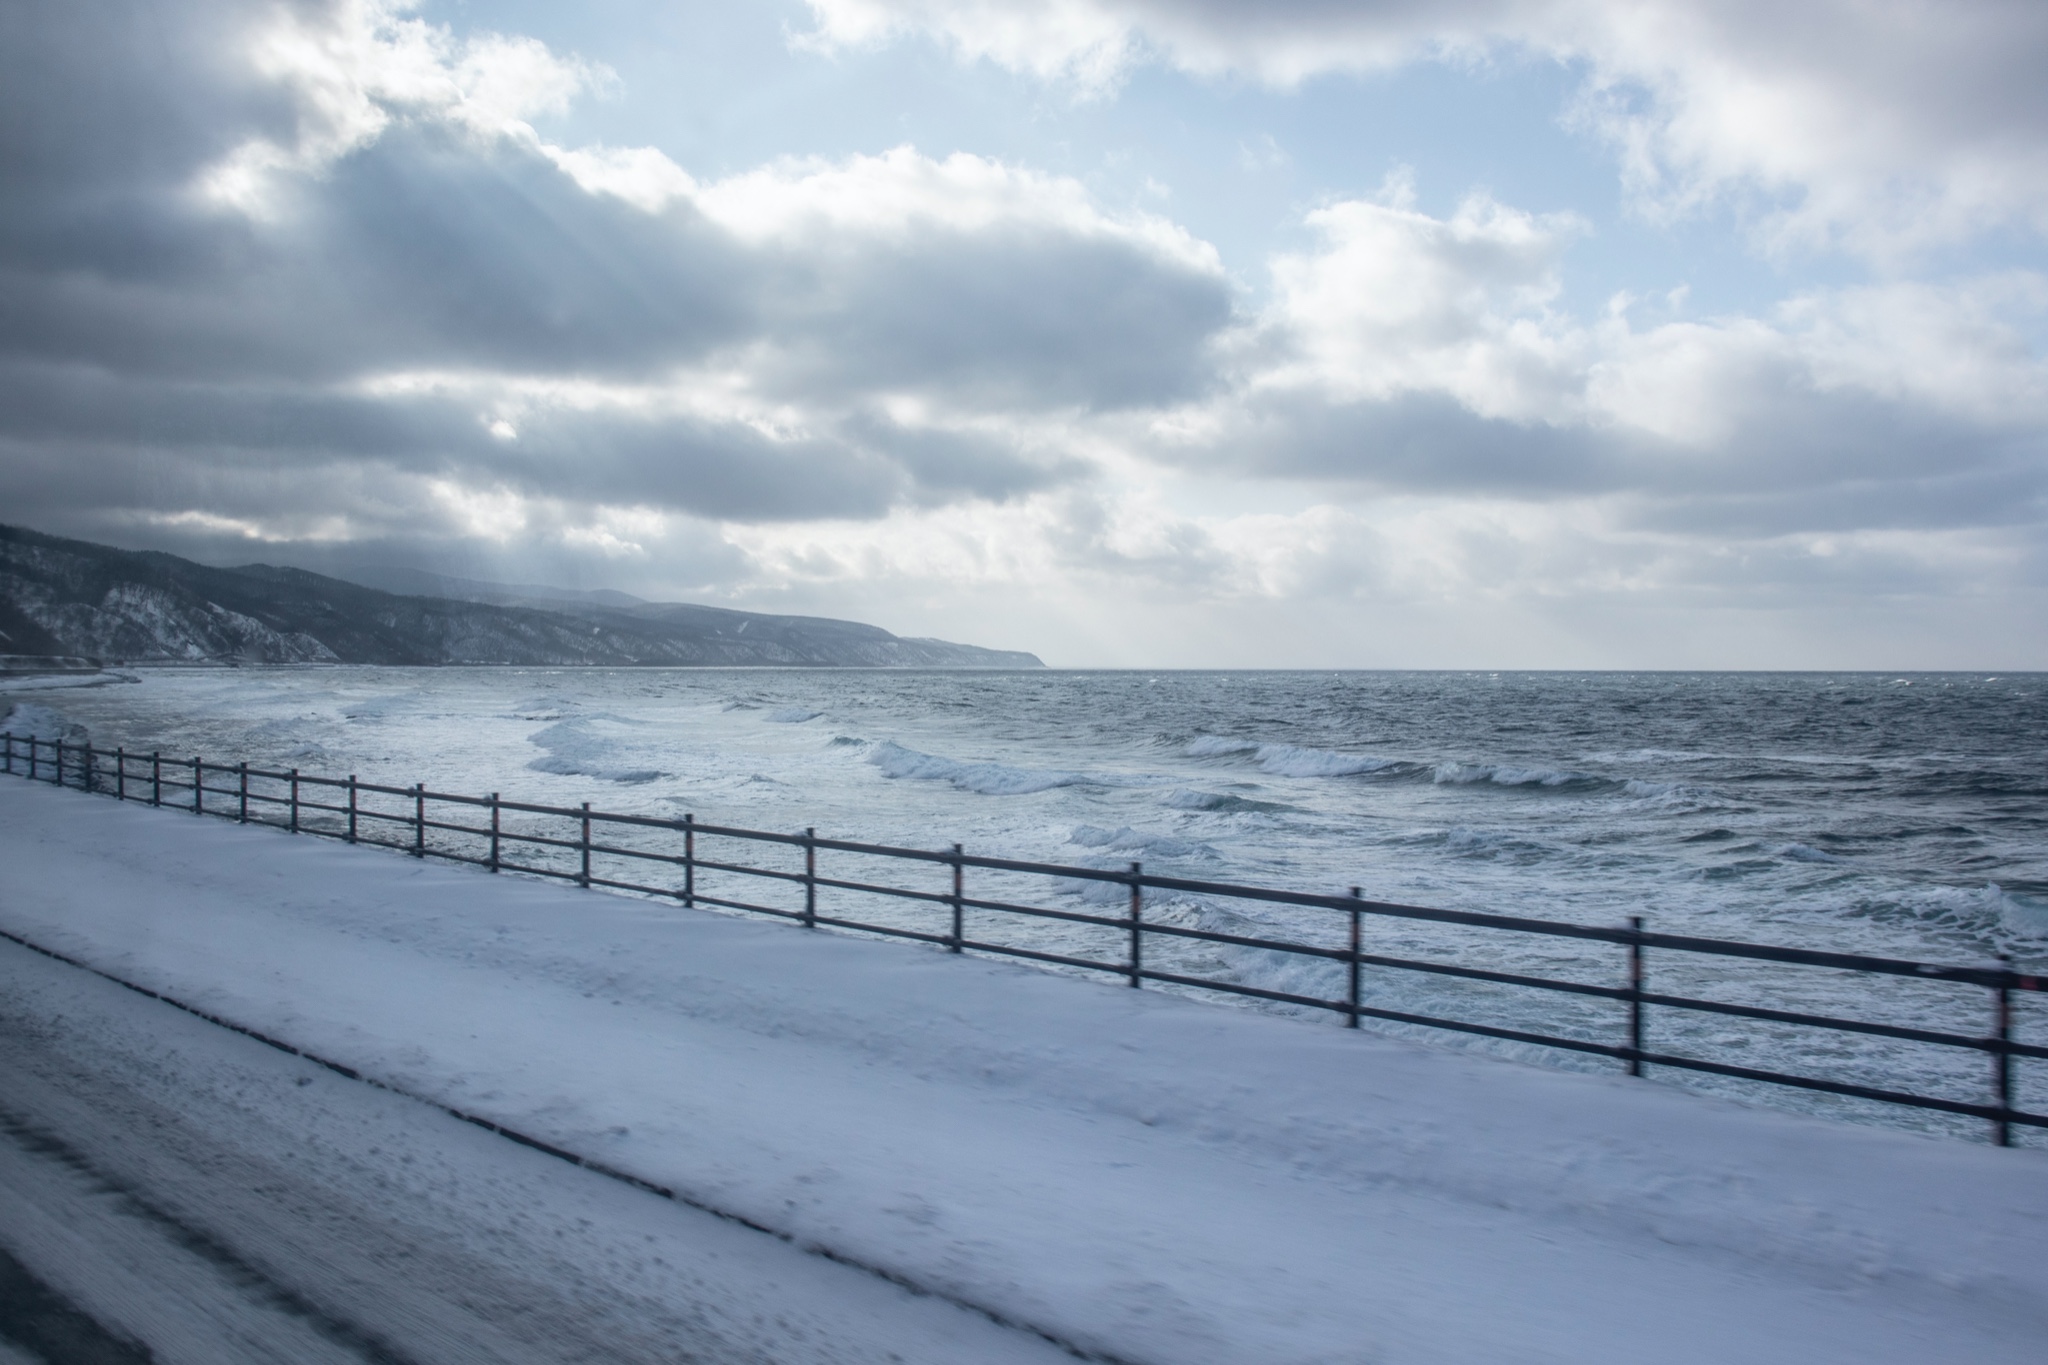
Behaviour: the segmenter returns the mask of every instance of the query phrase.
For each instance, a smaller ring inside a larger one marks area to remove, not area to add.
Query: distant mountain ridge
[[[773,615],[678,603],[651,603],[610,591],[582,592],[416,575],[454,590],[427,594],[393,592],[303,570],[265,565],[214,568],[161,552],[133,552],[0,524],[0,653],[85,656],[122,661],[445,664],[1040,668],[1033,654],[893,635],[880,627],[826,618]],[[413,571],[379,571],[388,582]]]

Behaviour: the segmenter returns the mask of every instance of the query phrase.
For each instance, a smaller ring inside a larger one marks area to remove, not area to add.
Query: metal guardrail
[[[475,865],[666,900],[926,943],[950,950],[1004,956],[1121,978],[1135,989],[1148,982],[1333,1012],[1354,1028],[1369,1019],[1615,1059],[1636,1076],[1655,1066],[1983,1119],[1997,1145],[2011,1145],[2014,1126],[2048,1129],[2048,1116],[2014,1106],[2015,1059],[2048,1060],[2048,1048],[2014,1039],[2015,994],[2048,992],[2048,978],[1998,966],[1949,965],[1646,931],[1640,915],[1616,928],[1367,900],[1356,887],[1342,896],[1150,874],[1137,861],[1120,870],[965,854],[960,844],[936,851],[714,825],[694,819],[624,814],[440,792],[281,770],[130,753],[4,733],[4,772],[114,796]],[[1650,1049],[1645,1045],[1646,1017],[1652,1007],[1964,1050],[1989,1057],[1992,1099],[1983,1103]],[[1649,990],[1644,961],[1650,949],[1708,959],[1740,959],[1988,989],[1991,1026],[1982,1036]],[[1623,1005],[1625,1042],[1608,1042],[1373,1005],[1362,987],[1365,968],[1544,991]],[[1426,922],[1620,947],[1626,953],[1624,985],[1597,984],[1366,951],[1367,919]],[[1257,950],[1332,965],[1346,988],[1340,997],[1310,995],[1148,962],[1147,949],[1162,941]],[[1146,918],[1148,891],[1333,912],[1331,942],[1273,938]],[[1115,945],[1115,956],[1084,956],[969,933],[989,915],[1083,927]],[[966,893],[968,870],[994,874],[994,886],[1032,884],[1113,897],[1122,912],[1105,914]],[[820,873],[819,853],[924,865],[942,874],[936,887],[921,888]],[[704,857],[697,845],[707,839],[783,849],[792,867]],[[877,898],[918,908],[925,918],[911,923],[856,918],[837,907],[850,897]],[[721,893],[743,879],[785,888],[790,903],[774,905]],[[627,879],[624,868],[668,868],[681,879],[662,885]],[[567,823],[567,834],[507,826],[507,816]],[[488,824],[462,824],[449,809],[488,812]],[[666,839],[665,847],[634,847],[622,841],[637,835]],[[820,893],[839,898],[828,910]]]

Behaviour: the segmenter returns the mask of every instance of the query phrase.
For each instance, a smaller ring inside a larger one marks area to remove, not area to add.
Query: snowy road
[[[348,1080],[3,942],[0,946],[0,1247],[116,1337],[146,1344],[159,1362],[390,1362],[1047,1360],[1067,1358],[1042,1343],[745,1229],[532,1152],[416,1103]]]
[[[795,1246],[517,1147],[421,1104],[344,1079],[12,945],[0,944],[0,1105],[9,1119],[0,1243],[112,1329],[148,1337],[162,1359],[233,1359],[219,1350],[179,1356],[162,1333],[291,1334],[305,1349],[250,1348],[252,1359],[1026,1360],[1063,1358],[1052,1344],[947,1303],[964,1302],[1107,1356],[1158,1364],[1531,1362],[2034,1361],[2048,1338],[2048,1153],[1996,1150],[1743,1108],[1625,1079],[1558,1073],[924,951],[654,906],[0,781],[0,927],[426,1096],[579,1151],[794,1238]],[[934,1292],[925,1298],[797,1247],[812,1244]]]

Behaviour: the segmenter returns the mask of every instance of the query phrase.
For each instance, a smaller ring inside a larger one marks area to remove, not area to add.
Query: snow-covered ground
[[[1021,1360],[1059,1355],[1047,1338],[1119,1360],[1153,1362],[1896,1362],[2038,1360],[2048,1335],[2048,1157],[1761,1111],[1623,1078],[1563,1073],[945,954],[597,895],[15,782],[0,782],[0,928],[422,1095],[582,1153],[788,1237],[784,1242],[565,1165],[390,1094],[336,1077],[9,944],[0,943],[0,1022],[10,1134],[40,1134],[129,1197],[205,1234],[314,1321],[377,1334],[401,1358],[568,1358],[580,1342],[608,1340],[613,1358]],[[82,1305],[111,1297],[89,1256],[49,1251],[80,1222],[0,1216],[0,1243]],[[491,1323],[523,1283],[541,1286],[531,1327],[466,1340],[460,1314]],[[81,1117],[100,1104],[163,1115],[161,1151]],[[282,1206],[300,1207],[333,1245],[284,1236]],[[210,1203],[201,1175],[225,1169],[236,1200]],[[915,1298],[862,1266],[931,1292]]]

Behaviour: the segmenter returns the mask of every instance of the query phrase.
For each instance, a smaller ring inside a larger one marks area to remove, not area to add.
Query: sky
[[[1526,0],[821,0],[705,5],[666,0],[77,0],[0,12],[0,521],[218,563],[391,566],[854,619],[1088,667],[2041,668],[2048,657],[2048,5],[2000,0]]]

